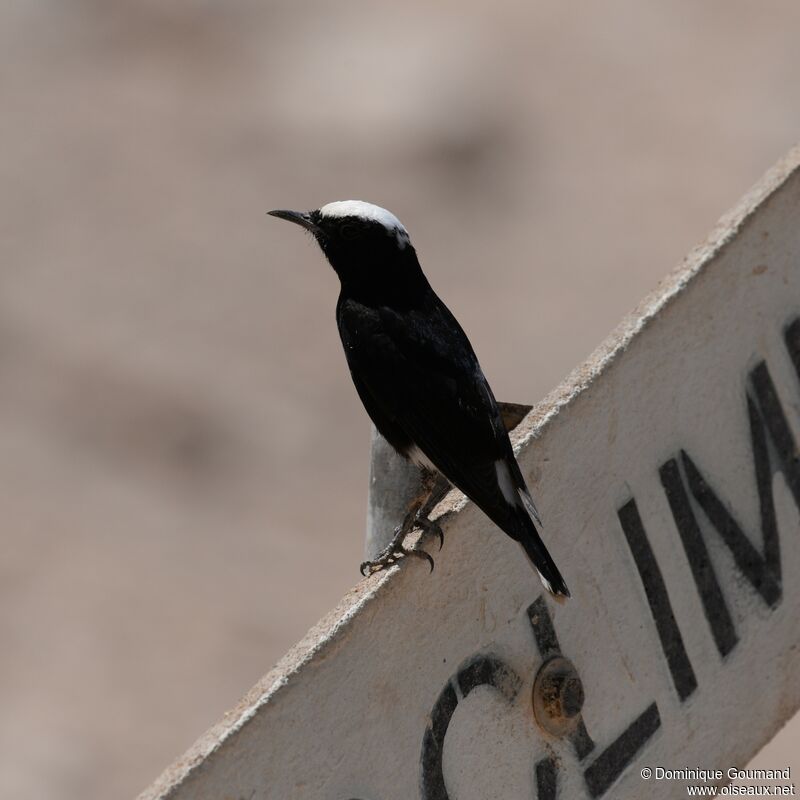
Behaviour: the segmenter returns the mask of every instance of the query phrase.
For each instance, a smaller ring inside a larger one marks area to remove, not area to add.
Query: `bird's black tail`
[[[542,583],[556,600],[561,601],[571,596],[565,581],[555,564],[539,534],[533,520],[524,508],[517,507],[515,517],[515,533],[514,538],[518,541],[532,565],[537,572]]]

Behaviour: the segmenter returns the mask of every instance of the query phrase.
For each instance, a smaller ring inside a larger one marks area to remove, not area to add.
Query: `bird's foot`
[[[366,561],[360,565],[360,573],[366,577],[397,564],[403,558],[410,555],[428,561],[431,573],[434,568],[434,560],[426,551],[419,549],[407,549],[403,543],[406,536],[416,528],[420,528],[425,533],[435,533],[440,539],[440,551],[444,540],[443,533],[439,524],[418,513],[408,515],[402,526],[395,528],[394,536],[388,546],[382,550],[374,560]]]
[[[432,520],[425,515],[418,514],[415,519],[415,527],[420,528],[425,534],[435,534],[439,539],[439,549],[441,552],[444,542],[444,534],[440,524],[436,521]]]
[[[431,556],[425,551],[413,549],[408,549],[400,544],[395,545],[391,545],[383,550],[374,560],[363,562],[360,566],[360,571],[363,576],[368,577],[378,572],[388,568],[396,564],[403,558],[407,556],[412,556],[421,558],[427,561],[432,572],[434,568],[434,562]]]

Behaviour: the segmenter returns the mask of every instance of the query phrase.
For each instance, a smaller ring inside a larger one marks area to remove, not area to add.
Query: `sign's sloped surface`
[[[535,488],[547,541],[574,595],[562,608],[546,598],[515,545],[455,492],[447,498],[446,542],[433,574],[417,559],[362,584],[230,714],[154,785],[143,797],[362,800],[676,796],[675,783],[642,780],[642,768],[743,766],[800,705],[800,582],[791,578],[800,574],[800,305],[800,151],[795,151],[766,177],[716,231],[565,385],[527,417],[516,431],[523,471]],[[545,733],[534,720],[531,698],[535,677],[544,663],[560,654],[580,673],[585,699],[577,726],[562,738]],[[539,356],[534,352],[519,367],[534,370]]]

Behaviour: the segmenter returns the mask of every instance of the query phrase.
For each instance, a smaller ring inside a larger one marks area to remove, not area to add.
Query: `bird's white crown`
[[[353,217],[378,223],[384,226],[388,232],[395,235],[399,246],[403,249],[410,241],[409,234],[398,218],[391,212],[379,206],[366,202],[357,200],[334,201],[323,206],[318,210],[322,218]]]

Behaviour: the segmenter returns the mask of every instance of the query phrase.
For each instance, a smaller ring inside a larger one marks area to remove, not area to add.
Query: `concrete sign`
[[[361,583],[228,715],[141,797],[151,799],[476,800],[490,798],[672,798],[686,795],[684,784],[721,785],[769,740],[800,703],[800,326],[800,152],[796,150],[758,185],[700,248],[552,395],[528,414],[513,432],[523,472],[535,491],[549,546],[574,595],[563,607],[550,602],[515,545],[456,491],[439,504],[446,540],[433,573],[417,558]],[[682,784],[664,778],[667,770],[686,770]]]

